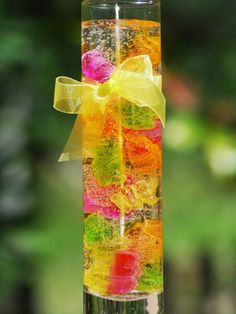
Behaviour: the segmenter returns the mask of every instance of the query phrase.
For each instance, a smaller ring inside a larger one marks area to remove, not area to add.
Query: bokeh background
[[[58,164],[57,160],[74,122],[74,117],[64,115],[53,110],[52,103],[55,77],[61,74],[80,78],[80,0],[0,0],[0,314],[82,314],[82,229],[80,163],[76,162]],[[164,134],[164,188],[165,292],[166,314],[236,314],[236,109],[236,0],[164,0],[162,6],[163,60],[164,88],[168,101],[168,121]]]

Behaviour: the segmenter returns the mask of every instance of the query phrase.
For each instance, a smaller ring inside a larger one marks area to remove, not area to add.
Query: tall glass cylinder
[[[83,116],[83,182],[84,186],[83,197],[84,221],[84,287],[85,291],[84,314],[112,314],[139,313],[152,314],[163,313],[163,263],[162,240],[162,186],[161,182],[162,162],[162,148],[161,144],[162,128],[160,118],[147,106],[139,106],[131,100],[110,91],[112,75],[126,60],[131,68],[137,67],[138,57],[149,56],[155,76],[161,86],[161,75],[160,4],[158,0],[84,0],[82,7],[82,51],[83,83],[100,84],[99,94],[103,99],[109,94],[106,104],[96,111]],[[127,90],[132,89],[132,84],[126,86]]]

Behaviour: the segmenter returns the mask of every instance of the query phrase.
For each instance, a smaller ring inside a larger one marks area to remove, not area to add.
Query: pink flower
[[[103,83],[107,81],[111,76],[114,69],[113,65],[107,61],[104,57],[103,53],[97,49],[89,51],[83,55],[82,60],[82,68],[83,74],[87,76],[87,77],[96,81],[100,83]]]

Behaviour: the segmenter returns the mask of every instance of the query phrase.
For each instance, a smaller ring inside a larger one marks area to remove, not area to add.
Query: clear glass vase
[[[83,179],[84,189],[83,198],[84,220],[84,313],[93,314],[118,314],[139,313],[152,314],[163,313],[163,264],[162,241],[162,148],[161,144],[162,134],[162,127],[160,119],[150,108],[138,106],[130,100],[115,94],[107,99],[105,107],[95,113],[86,115],[83,122]],[[160,1],[152,0],[113,0],[84,0],[82,7],[82,52],[83,82],[101,84],[100,94],[104,98],[110,91],[111,74],[128,60],[131,67],[138,66],[136,57],[145,56],[150,58],[154,74],[161,88],[161,75]],[[132,85],[127,85],[127,89],[132,89]]]

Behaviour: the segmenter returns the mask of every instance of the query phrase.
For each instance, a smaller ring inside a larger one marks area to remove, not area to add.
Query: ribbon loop
[[[128,59],[123,62],[118,68],[117,71],[122,70],[122,71],[138,73],[151,79],[152,79],[153,75],[153,69],[151,60],[149,56],[147,55],[140,55]]]
[[[88,114],[99,113],[101,110],[101,106],[97,105],[104,102],[103,98],[98,97],[97,92],[100,85],[94,85],[81,82],[75,80],[68,77],[61,76],[56,79],[54,101],[54,108],[59,111],[64,113],[73,114]],[[97,104],[92,106],[92,103]]]

